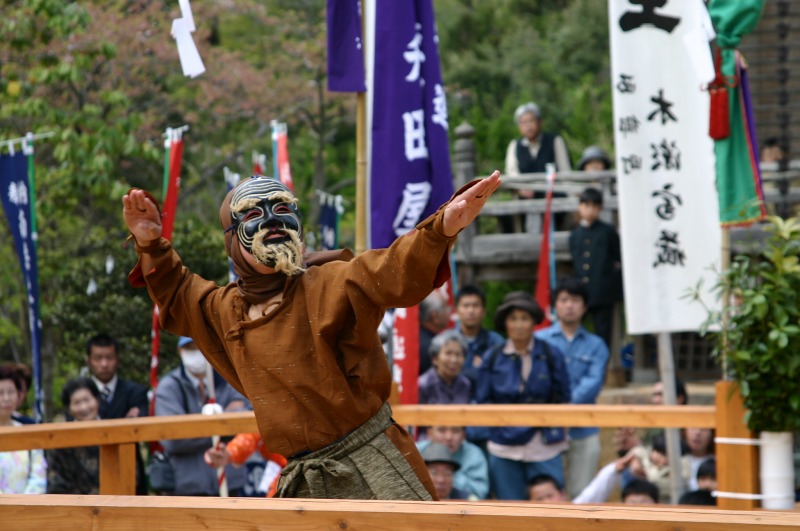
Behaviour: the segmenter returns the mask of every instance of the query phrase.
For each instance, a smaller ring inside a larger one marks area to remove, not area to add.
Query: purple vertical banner
[[[327,59],[328,73],[328,90],[335,92],[362,92],[366,91],[361,21],[361,2],[357,0],[327,0],[326,9],[328,55]]]
[[[760,153],[758,140],[755,125],[754,111],[749,84],[749,76],[747,68],[741,55],[738,52],[735,56],[736,60],[736,70],[740,80],[739,91],[740,104],[742,108],[742,112],[745,123],[745,136],[748,142],[748,148],[750,156],[750,164],[754,182],[755,194],[759,201],[759,206],[762,214],[766,215],[766,208],[764,202],[763,182],[759,162]]]
[[[370,209],[370,247],[375,248],[387,247],[398,237],[413,229],[417,223],[433,212],[453,194],[453,187],[449,153],[447,110],[439,60],[438,45],[432,0],[376,2],[374,73],[371,142]]]
[[[20,152],[13,155],[0,155],[0,193],[3,207],[12,233],[20,263],[27,294],[28,319],[30,330],[32,353],[32,365],[34,389],[34,415],[37,421],[41,421],[43,417],[43,402],[41,352],[42,327],[39,309],[38,271],[36,249],[31,228],[31,213],[33,206],[33,199],[28,180],[28,164],[26,155]]]

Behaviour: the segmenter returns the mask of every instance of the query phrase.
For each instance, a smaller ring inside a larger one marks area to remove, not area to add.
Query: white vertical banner
[[[651,1],[609,0],[609,9],[615,137],[624,288],[628,332],[632,334],[697,330],[707,316],[703,306],[685,298],[686,292],[704,278],[704,301],[714,300],[709,291],[715,282],[714,268],[719,269],[721,238],[715,177],[714,143],[708,135],[709,115],[709,95],[703,89],[691,55],[698,53],[710,53],[707,48],[689,48],[684,37],[702,28],[704,7],[701,2],[682,0]]]

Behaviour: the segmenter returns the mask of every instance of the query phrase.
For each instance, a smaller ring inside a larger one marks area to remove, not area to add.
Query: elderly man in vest
[[[542,117],[539,106],[531,101],[519,106],[514,113],[514,119],[519,129],[521,137],[511,141],[507,149],[505,174],[509,176],[515,176],[526,173],[537,173],[546,172],[546,163],[555,163],[557,171],[571,171],[571,162],[566,143],[560,135],[542,131]],[[524,197],[533,197],[533,193],[524,191],[519,194]]]
[[[535,103],[529,102],[519,106],[514,113],[514,119],[519,129],[521,136],[511,141],[507,149],[505,161],[505,175],[513,177],[529,173],[545,173],[547,163],[554,163],[557,171],[568,171],[572,169],[569,152],[565,141],[560,135],[542,130],[542,116],[539,106]],[[523,231],[521,216],[509,217],[500,217],[500,222],[505,233]],[[520,198],[545,198],[544,192],[528,190],[520,190],[518,194]],[[559,229],[566,229],[567,216],[559,212],[555,217],[555,226]],[[566,197],[562,192],[556,192],[553,197]],[[528,226],[527,230],[537,229]]]

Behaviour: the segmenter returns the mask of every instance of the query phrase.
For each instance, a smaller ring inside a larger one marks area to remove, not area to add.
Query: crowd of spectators
[[[487,326],[486,294],[476,285],[462,285],[455,295],[452,308],[441,291],[435,289],[419,306],[419,404],[595,404],[605,382],[614,310],[622,297],[620,245],[615,227],[598,219],[603,206],[602,192],[592,186],[582,192],[569,240],[575,275],[561,280],[552,295],[553,325],[540,330],[545,311],[528,292],[508,292]],[[600,467],[601,443],[597,427],[463,427],[433,426],[417,430],[418,446],[440,499],[475,499],[528,500],[540,503],[594,503],[607,501],[612,489],[621,488],[623,503],[658,503],[668,501],[670,477],[663,433],[620,428],[613,438],[619,458]],[[209,402],[226,411],[252,410],[251,403],[214,372],[191,338],[183,337],[178,342],[181,365],[162,377],[150,404],[146,386],[118,377],[119,345],[112,337],[101,333],[87,341],[86,372],[63,385],[62,402],[66,421],[86,421],[154,415],[178,415],[204,412]],[[151,493],[144,462],[156,460],[174,475],[155,493],[171,495],[217,496],[223,469],[229,495],[271,495],[286,457],[270,453],[258,434],[250,433],[214,444],[210,438],[166,440],[137,448],[137,494]],[[0,492],[98,493],[98,446],[47,451],[36,450],[0,453]],[[559,134],[543,131],[540,106],[529,102],[517,108],[514,117],[521,136],[510,143],[506,155],[506,175],[545,171],[546,164],[553,163],[562,171],[572,169],[566,142]],[[683,432],[682,478],[688,491],[680,503],[712,503],[716,477],[712,431],[689,428]],[[15,426],[35,422],[21,410],[32,379],[26,366],[0,367],[0,425]],[[612,165],[607,152],[595,145],[583,151],[577,167],[582,171],[603,171]],[[389,309],[378,331],[391,367],[392,313]],[[684,385],[677,382],[679,403],[689,402]],[[515,219],[501,219],[501,229],[509,231]],[[543,197],[540,193],[521,191],[520,198]],[[651,401],[658,403],[660,386],[656,384]],[[245,463],[259,463],[260,468],[245,468]]]

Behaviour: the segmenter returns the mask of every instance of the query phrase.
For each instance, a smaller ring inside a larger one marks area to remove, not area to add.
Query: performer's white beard
[[[253,237],[252,252],[253,256],[260,262],[274,269],[287,275],[291,276],[304,271],[302,267],[303,263],[303,247],[297,231],[289,229],[283,229],[283,231],[290,239],[280,243],[264,243],[271,241],[264,239],[269,235],[270,229],[262,229]]]

